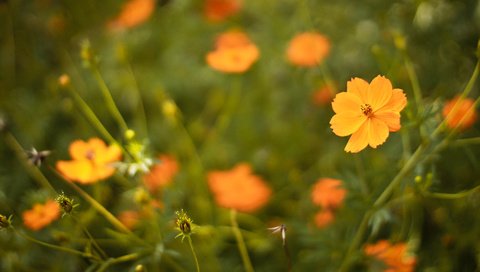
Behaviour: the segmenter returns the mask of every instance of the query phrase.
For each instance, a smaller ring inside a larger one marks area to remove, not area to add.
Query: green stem
[[[196,271],[199,272],[200,272],[200,268],[198,260],[193,246],[192,240],[190,236],[191,235],[187,235],[187,237],[191,251],[195,261],[196,267]]]
[[[99,268],[96,272],[101,272],[106,271],[106,269],[115,264],[126,262],[133,261],[137,259],[142,255],[138,253],[134,253],[125,255],[115,258],[111,258],[104,262]]]
[[[477,186],[467,191],[463,191],[458,193],[451,194],[447,193],[440,193],[428,192],[424,192],[424,195],[427,197],[435,198],[440,199],[451,200],[460,199],[466,197],[472,193],[480,188],[480,186]]]
[[[107,108],[108,108],[113,117],[117,122],[120,127],[124,132],[128,130],[128,126],[117,107],[109,89],[104,80],[97,66],[95,65],[91,65],[92,71],[101,91],[105,100]]]
[[[85,226],[78,221],[77,218],[72,215],[72,218],[77,225],[81,225],[82,229],[84,233],[103,259],[107,259],[109,258],[108,256],[102,248],[101,248],[93,237]]]
[[[43,246],[56,250],[61,251],[72,254],[77,255],[91,259],[98,262],[102,261],[96,256],[83,252],[69,248],[64,247],[52,244],[38,240],[14,229],[13,229],[15,233],[24,238],[30,241]]]
[[[31,164],[26,160],[25,151],[12,133],[6,133],[5,140],[7,144],[15,153],[17,157],[30,176],[41,186],[50,190],[56,195],[57,193],[53,186],[52,186],[48,180],[38,168]]]
[[[233,228],[233,232],[237,241],[238,248],[240,252],[244,267],[246,272],[253,272],[254,270],[249,257],[247,249],[240,230],[239,231],[238,223],[236,217],[237,213],[235,209],[231,209],[230,214],[231,223]]]
[[[91,108],[88,105],[76,91],[71,84],[67,87],[67,89],[73,98],[76,103],[90,123],[94,126],[101,135],[110,142],[112,143],[116,143],[116,140],[114,138],[103,125]]]
[[[472,137],[474,138],[459,139],[453,142],[453,145],[456,146],[461,146],[473,144],[480,144],[480,137]]]
[[[102,205],[93,198],[87,193],[78,186],[72,182],[67,180],[63,176],[53,169],[51,170],[58,175],[63,181],[73,189],[93,207],[98,212],[102,215],[118,230],[124,233],[133,235],[133,233]]]

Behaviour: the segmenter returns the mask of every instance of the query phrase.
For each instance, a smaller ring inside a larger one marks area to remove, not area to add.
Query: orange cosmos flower
[[[86,142],[79,140],[72,142],[69,147],[69,153],[73,160],[69,161],[58,161],[56,165],[57,170],[65,177],[70,180],[85,184],[90,184],[109,177],[114,174],[115,168],[111,165],[115,162],[121,160],[122,152],[118,145],[107,146],[103,141],[97,138],[91,138]]]
[[[383,271],[388,272],[410,272],[414,271],[416,261],[415,257],[407,255],[407,248],[405,243],[390,244],[387,240],[382,240],[374,244],[366,245],[364,249],[365,254],[374,257],[379,260],[383,262],[388,267]]]
[[[317,212],[314,218],[315,225],[319,228],[323,228],[333,222],[334,218],[334,214],[332,210],[330,209],[324,209],[321,211]]]
[[[401,127],[400,122],[400,112],[406,105],[407,101],[402,89],[393,89],[391,82],[386,78],[382,76],[378,76],[369,83],[359,78],[354,78],[347,83],[347,92],[342,92],[337,94],[332,104],[335,114],[330,121],[331,128],[336,135],[341,136],[351,136],[345,148],[345,151],[355,153],[361,151],[369,144],[373,149],[384,143],[388,137],[390,132],[398,131]]]
[[[218,205],[222,207],[235,209],[242,212],[252,212],[260,208],[266,204],[271,194],[271,190],[260,177],[252,174],[252,170],[248,164],[243,163],[236,165],[233,169],[225,171],[213,171],[208,174],[208,184]]]
[[[109,26],[113,28],[132,28],[145,22],[153,13],[155,6],[155,0],[130,0],[124,4],[121,11],[119,15],[109,23]]]
[[[151,170],[144,178],[144,183],[147,188],[150,192],[157,192],[161,188],[170,184],[179,169],[177,161],[172,156],[166,155],[160,155],[159,157],[160,163],[156,164]]]
[[[453,99],[449,101],[444,105],[442,113],[444,118],[446,118],[446,124],[449,128],[453,129],[457,128],[461,130],[464,130],[472,126],[475,122],[477,118],[477,114],[475,110],[474,104],[474,100],[469,98],[462,98],[458,96]]]
[[[331,89],[328,85],[325,85],[314,92],[312,96],[313,104],[317,106],[322,106],[327,104],[331,102],[335,94],[335,91]]]
[[[23,220],[25,226],[30,229],[36,231],[41,229],[48,225],[55,220],[59,218],[61,213],[59,205],[56,201],[50,199],[43,204],[38,203],[33,206],[32,209],[23,212],[22,216]]]
[[[214,69],[226,73],[242,73],[249,69],[252,64],[259,58],[259,51],[255,44],[252,43],[247,35],[243,32],[234,30],[222,34],[217,38],[215,50],[208,53],[206,57],[207,64]]]
[[[122,224],[129,229],[132,230],[137,226],[140,220],[141,216],[139,212],[137,211],[132,210],[128,210],[120,213],[117,217]]]
[[[307,67],[311,67],[320,64],[323,60],[330,52],[330,42],[328,38],[321,34],[316,32],[305,32],[297,35],[292,39],[287,49],[287,59],[293,64],[299,66]]]
[[[341,180],[329,178],[320,178],[315,184],[312,191],[311,196],[313,203],[317,205],[321,206],[325,209],[334,209],[339,207],[343,201],[345,197],[346,193],[345,189],[341,188],[342,184]]]
[[[212,22],[219,22],[236,13],[241,9],[242,5],[242,0],[205,0],[204,5],[204,14],[207,19]]]

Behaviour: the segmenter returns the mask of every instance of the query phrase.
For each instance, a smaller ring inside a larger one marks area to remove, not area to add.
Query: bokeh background
[[[248,162],[256,173],[267,181],[273,192],[268,204],[254,214],[240,214],[239,219],[255,269],[259,271],[284,271],[286,262],[279,235],[271,235],[265,228],[285,223],[294,271],[336,271],[364,213],[396,173],[408,154],[402,148],[402,134],[408,134],[413,149],[423,140],[415,131],[419,123],[439,124],[442,103],[460,93],[468,82],[477,61],[475,54],[480,32],[480,2],[475,0],[333,1],[302,0],[244,1],[240,11],[218,22],[209,21],[204,14],[204,1],[156,0],[154,12],[141,24],[119,30],[108,26],[121,11],[125,1],[9,0],[0,2],[0,117],[5,123],[2,134],[11,133],[25,149],[53,150],[41,169],[56,189],[74,195],[79,203],[79,217],[113,256],[133,252],[135,247],[110,245],[107,238],[121,239],[105,230],[111,227],[101,218],[50,170],[57,160],[68,158],[68,145],[74,140],[100,136],[76,106],[72,98],[58,83],[59,75],[69,74],[72,85],[91,107],[114,137],[122,140],[123,134],[105,107],[96,79],[85,65],[81,55],[82,45],[88,40],[99,63],[98,67],[122,115],[153,157],[161,153],[173,154],[179,161],[180,170],[173,183],[162,195],[163,208],[157,221],[146,223],[139,231],[140,235],[162,249],[144,259],[116,266],[114,271],[131,271],[140,262],[153,271],[194,271],[194,264],[187,246],[176,238],[172,222],[175,211],[183,208],[205,230],[194,237],[204,271],[243,271],[233,236],[220,227],[229,224],[227,212],[216,207],[209,193],[199,194],[206,182],[205,173],[198,170],[197,158],[192,154],[192,142],[205,170],[228,169],[240,162]],[[377,218],[379,226],[369,239],[389,239],[414,242],[418,271],[476,271],[480,268],[479,218],[480,193],[475,193],[466,198],[443,200],[425,198],[419,195],[386,208]],[[385,144],[376,149],[367,149],[356,155],[343,152],[347,139],[338,137],[331,132],[329,121],[333,114],[330,104],[314,104],[313,93],[328,82],[333,82],[337,92],[345,91],[347,80],[358,76],[369,81],[379,74],[386,75],[396,87],[405,91],[410,104],[402,114],[403,131],[391,135]],[[454,193],[473,188],[479,184],[480,173],[478,144],[449,148],[421,164],[406,178],[400,190],[416,192],[415,175],[433,175],[432,191]],[[83,271],[90,266],[85,260],[38,246],[3,230],[0,237],[0,271]],[[15,228],[22,228],[21,213],[47,194],[31,177],[15,151],[3,140],[0,146],[0,213],[13,215]],[[217,34],[236,28],[247,33],[260,50],[259,60],[246,72],[239,75],[222,74],[208,66],[204,56],[213,49]],[[322,176],[343,179],[348,196],[332,226],[318,229],[313,222],[315,210],[310,198],[312,185]],[[320,65],[310,68],[296,67],[288,62],[285,53],[289,42],[297,33],[317,30],[331,41],[331,52]],[[109,180],[101,183],[100,188],[84,187],[113,213],[130,206],[136,179],[127,184]],[[61,219],[46,229],[34,234],[37,238],[67,245],[82,243],[73,239],[82,233],[71,221]],[[405,65],[405,54],[410,58],[419,81],[428,115],[415,117],[412,87]],[[206,139],[234,89],[241,90],[225,130],[211,141]],[[175,117],[185,130],[172,123],[163,109],[166,101],[175,101]],[[480,126],[476,124],[460,136],[465,138],[478,136]],[[373,268],[365,260],[357,262],[354,271],[369,271]],[[401,52],[395,42],[406,40],[406,50]],[[470,96],[477,98],[479,88],[476,84]],[[151,233],[153,223],[162,235]],[[168,254],[173,261],[161,261]]]

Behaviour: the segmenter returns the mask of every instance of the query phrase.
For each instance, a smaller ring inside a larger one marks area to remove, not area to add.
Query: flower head
[[[330,121],[331,128],[336,135],[341,136],[351,136],[345,148],[345,151],[355,153],[361,151],[369,144],[373,149],[384,143],[388,137],[390,132],[398,131],[401,127],[400,122],[400,112],[406,105],[407,101],[402,89],[393,89],[391,82],[386,78],[382,76],[378,76],[369,83],[359,78],[354,78],[347,83],[347,92],[342,92],[337,94],[332,104],[335,114]]]
[[[225,171],[213,171],[208,174],[208,184],[213,194],[218,205],[222,207],[235,209],[244,212],[252,212],[264,206],[268,201],[271,194],[271,190],[261,178],[251,173],[251,167],[247,164],[239,164],[232,169]]]
[[[182,242],[184,238],[192,234],[194,228],[193,221],[182,209],[181,211],[177,211],[176,214],[176,218],[175,223],[176,227],[180,232],[176,237],[182,236]]]
[[[81,140],[77,140],[71,143],[69,148],[69,152],[72,159],[71,161],[58,161],[56,167],[59,172],[68,179],[74,181],[84,184],[90,184],[114,175],[115,169],[112,164],[121,159],[122,152],[119,146],[115,144],[110,146],[108,146],[101,140],[97,138],[92,138],[85,142]]]
[[[0,230],[9,228],[11,226],[12,222],[11,223],[12,215],[8,216],[10,217],[3,216],[5,215],[0,214]]]
[[[474,100],[469,98],[461,98],[459,95],[446,103],[443,108],[442,114],[445,119],[446,124],[449,128],[453,129],[457,128],[461,130],[464,130],[472,126],[475,122],[477,118],[477,114],[475,110],[474,104]]]
[[[160,155],[159,158],[160,162],[154,166],[148,174],[144,176],[144,183],[150,192],[156,192],[163,187],[164,187],[171,183],[174,177],[177,173],[179,168],[177,161],[172,156],[166,155]]]
[[[252,64],[259,58],[259,51],[255,44],[252,43],[247,35],[243,32],[234,30],[222,34],[217,38],[215,50],[208,53],[206,57],[207,64],[214,69],[226,73],[242,73],[249,69]]]
[[[364,247],[364,251],[366,255],[374,257],[379,260],[382,261],[387,268],[383,271],[390,272],[410,272],[414,271],[416,261],[415,257],[407,255],[407,247],[405,243],[389,244],[391,243],[385,240],[381,240],[374,244],[369,244]]]
[[[151,15],[152,15],[155,8],[155,0],[130,0],[124,4],[121,11],[116,18],[112,20],[109,24],[110,27],[115,28],[132,28],[141,24],[148,20]]]
[[[135,228],[138,224],[140,222],[141,216],[139,212],[134,210],[128,210],[120,213],[119,213],[117,217],[118,217],[119,221],[129,229],[131,230]]]
[[[26,227],[32,230],[39,230],[50,224],[52,222],[60,217],[60,207],[56,201],[51,199],[42,204],[38,203],[33,206],[32,209],[23,212],[22,216],[24,223]]]
[[[61,208],[63,212],[63,214],[62,216],[66,214],[71,214],[78,205],[80,204],[74,203],[74,199],[68,197],[62,192],[61,194],[57,196],[55,200],[59,205]]]
[[[326,209],[334,209],[339,207],[343,201],[345,197],[346,193],[345,189],[341,187],[342,185],[342,181],[337,179],[327,178],[320,178],[315,184],[312,191],[311,196],[313,203],[322,207]]]
[[[230,16],[235,14],[241,9],[243,2],[242,0],[204,0],[204,14],[207,19],[212,22],[218,22],[223,20]]]
[[[311,67],[320,64],[329,53],[330,51],[330,42],[328,38],[321,34],[316,32],[305,32],[297,35],[291,40],[289,45],[287,49],[287,59],[293,64],[299,66],[307,67]]]

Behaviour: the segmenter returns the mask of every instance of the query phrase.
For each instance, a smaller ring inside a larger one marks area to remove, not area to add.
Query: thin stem
[[[451,194],[447,193],[442,193],[428,192],[424,192],[425,196],[433,198],[441,199],[450,200],[460,199],[466,197],[472,193],[480,188],[480,186],[477,186],[469,190]]]
[[[104,97],[106,104],[106,105],[113,117],[124,132],[128,130],[128,126],[117,107],[109,89],[104,80],[97,66],[96,65],[92,65],[92,71],[97,82]]]
[[[50,190],[55,194],[58,194],[54,188],[43,174],[38,168],[31,164],[27,162],[25,155],[25,151],[12,133],[6,133],[5,140],[7,144],[15,153],[17,157],[23,166],[27,171],[32,178],[41,186]]]
[[[78,221],[77,218],[72,215],[72,219],[74,220],[77,225],[81,225],[82,229],[84,233],[88,238],[94,247],[98,252],[103,259],[107,259],[109,258],[108,256],[102,248],[101,248],[93,237],[85,226]]]
[[[14,229],[13,229],[15,233],[24,238],[30,241],[43,246],[56,250],[61,251],[72,254],[77,255],[91,259],[96,261],[99,262],[101,261],[98,257],[85,252],[83,252],[69,248],[64,247],[52,244],[38,240],[30,236],[18,231]]]
[[[138,253],[133,253],[131,254],[124,255],[116,258],[111,258],[104,262],[97,271],[98,272],[106,271],[107,268],[115,264],[126,262],[133,261],[137,259],[142,255]]]
[[[455,146],[461,146],[473,144],[480,144],[480,137],[472,137],[474,138],[459,139],[453,142],[452,144]]]
[[[237,213],[235,209],[231,209],[230,214],[231,223],[233,228],[233,232],[237,241],[238,248],[240,252],[244,267],[246,272],[253,272],[254,270],[249,257],[247,249],[240,230],[239,231],[238,223],[236,217]]]
[[[187,235],[187,237],[191,251],[195,261],[196,267],[197,272],[200,272],[200,268],[198,260],[193,246],[192,240],[190,236],[191,235]]]
[[[67,89],[80,109],[84,112],[83,113],[88,120],[106,140],[107,138],[110,143],[116,143],[116,141],[112,135],[107,130],[93,111],[88,105],[76,91],[71,84],[67,87]]]
[[[52,171],[56,174],[68,185],[72,188],[94,208],[98,212],[102,215],[118,230],[124,233],[133,235],[133,233],[102,205],[93,198],[86,192],[72,182],[67,180],[61,175],[56,171],[53,168]]]

